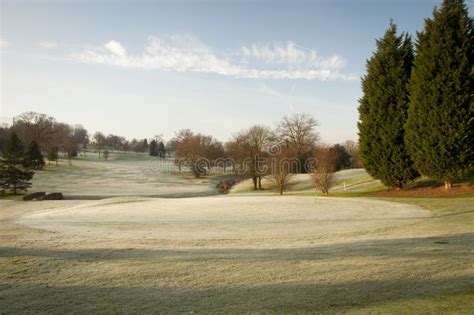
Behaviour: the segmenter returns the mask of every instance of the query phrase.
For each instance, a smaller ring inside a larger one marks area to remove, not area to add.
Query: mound
[[[324,239],[328,240],[364,233],[372,230],[411,223],[426,216],[424,210],[413,206],[366,199],[294,197],[240,197],[211,197],[176,199],[115,198],[92,202],[88,202],[78,206],[61,208],[28,215],[21,218],[17,222],[29,226],[86,238],[135,239],[184,240],[191,241],[216,240],[279,239],[283,242],[298,239]]]

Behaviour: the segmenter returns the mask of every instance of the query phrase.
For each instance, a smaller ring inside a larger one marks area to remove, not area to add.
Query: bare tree
[[[49,164],[52,162],[50,161],[55,161],[57,167],[58,165],[58,157],[59,159],[58,152],[58,146],[54,145],[50,145],[47,149],[47,153],[48,163]]]
[[[186,132],[183,136],[178,139],[176,145],[176,162],[180,167],[183,162],[187,163],[195,177],[198,178],[210,170],[212,164],[211,162],[215,156],[216,152],[220,151],[219,147],[223,146],[215,139],[213,137],[200,134],[194,134],[190,132]]]
[[[317,142],[319,138],[316,128],[318,125],[317,121],[309,115],[304,113],[298,113],[291,116],[285,116],[278,125],[277,129],[277,133],[280,138],[287,143],[290,149],[293,150],[293,154],[300,160],[299,167],[296,171],[300,173],[305,171],[304,167],[306,159],[312,157]]]
[[[175,138],[173,138],[166,142],[165,149],[165,151],[168,156],[170,156],[175,153],[177,143]]]
[[[237,146],[237,154],[242,160],[242,166],[250,176],[252,179],[254,190],[262,189],[261,181],[267,170],[266,160],[267,150],[275,142],[275,136],[271,129],[265,126],[256,125],[235,135],[233,141],[235,146]]]
[[[243,149],[243,140],[240,136],[236,136],[231,140],[224,144],[224,148],[226,153],[226,157],[228,157],[231,161],[232,171],[234,174],[242,171],[244,167],[245,153]]]
[[[105,147],[106,143],[106,138],[104,134],[100,132],[96,132],[93,137],[97,151],[98,149],[99,159],[101,156],[101,150]]]
[[[336,169],[337,159],[338,161],[337,151],[333,150],[328,146],[323,145],[317,148],[315,157],[316,159],[316,164],[312,175],[313,179],[313,183],[316,189],[320,189],[322,193],[328,195],[329,193],[329,189],[333,186],[334,182],[334,173]]]
[[[73,140],[77,145],[78,150],[83,152],[85,156],[85,151],[89,142],[89,138],[88,131],[81,125],[75,125],[74,127],[73,136]]]
[[[294,167],[294,163],[298,164],[298,160],[291,157],[290,150],[287,148],[281,148],[279,152],[278,152],[269,159],[270,166],[269,164],[270,177],[273,182],[277,185],[280,195],[282,195],[288,184],[291,178],[292,174],[292,168]]]
[[[72,158],[77,156],[77,144],[75,143],[73,138],[72,135],[71,135],[64,140],[63,145],[63,149],[66,154],[67,158],[68,158],[68,162],[71,167],[72,164]]]
[[[44,149],[47,145],[47,143],[51,140],[50,138],[54,133],[54,126],[56,122],[54,118],[49,116],[45,114],[30,111],[21,114],[14,118],[14,124],[11,129],[16,133],[17,133],[24,144],[27,145],[34,140],[39,144],[40,148]]]
[[[168,143],[170,150],[174,151],[175,155],[174,163],[178,166],[179,172],[183,171],[182,170],[182,166],[183,160],[187,159],[185,158],[185,152],[183,148],[184,143],[187,141],[194,135],[190,129],[182,129],[176,132],[175,133],[175,137],[171,139]]]

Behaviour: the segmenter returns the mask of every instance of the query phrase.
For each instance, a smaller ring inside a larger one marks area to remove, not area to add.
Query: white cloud
[[[122,57],[126,57],[127,53],[125,48],[118,42],[113,40],[112,40],[108,42],[103,46],[108,50],[108,51],[117,56]]]
[[[242,57],[249,59],[254,59],[262,61],[268,64],[299,64],[306,63],[315,58],[315,55],[301,49],[292,42],[288,42],[283,44],[279,43],[255,44],[249,46],[243,46],[241,49]]]
[[[50,41],[42,41],[38,43],[39,46],[43,48],[49,49],[53,49],[58,47],[58,43]]]
[[[278,44],[256,45],[241,48],[238,52],[228,55],[218,55],[209,47],[193,36],[187,35],[173,35],[166,37],[158,37],[150,36],[145,44],[144,51],[137,53],[129,53],[125,47],[119,42],[112,40],[100,47],[86,49],[72,57],[80,62],[92,64],[101,64],[125,68],[153,69],[165,71],[210,73],[239,78],[264,79],[351,80],[356,78],[352,75],[340,73],[346,62],[339,56],[335,56],[325,59],[318,56],[314,51],[305,49],[291,42],[282,45]],[[242,60],[233,60],[236,55]]]
[[[341,57],[337,55],[328,58],[324,58],[318,55],[316,51],[296,44],[296,43],[289,41],[288,42],[282,43],[277,42],[262,44],[254,44],[250,46],[243,46],[240,50],[240,54],[244,60],[245,63],[249,63],[253,61],[261,61],[267,64],[287,65],[289,67],[296,67],[309,69],[313,69],[317,68],[322,69],[341,69],[345,67],[346,61]]]

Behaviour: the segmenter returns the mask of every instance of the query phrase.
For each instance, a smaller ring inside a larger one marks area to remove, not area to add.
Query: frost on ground
[[[248,313],[252,312],[275,313],[407,313],[470,312],[474,307],[472,298],[474,273],[472,259],[474,251],[473,222],[474,198],[423,198],[397,199],[393,202],[360,198],[332,198],[293,196],[236,195],[183,198],[149,198],[153,196],[180,197],[199,196],[216,193],[211,179],[192,180],[176,174],[158,172],[149,166],[149,159],[123,156],[120,160],[98,161],[95,157],[73,161],[73,166],[50,166],[36,174],[33,183],[33,191],[64,191],[68,200],[32,202],[0,200],[0,313],[157,313]],[[354,187],[376,184],[364,171],[341,171],[337,178]],[[310,185],[307,174],[294,177],[294,192]]]
[[[346,191],[350,192],[361,191],[365,191],[384,188],[380,181],[373,178],[363,169],[349,169],[345,170],[342,170],[335,173],[334,182],[331,192],[339,192]],[[314,191],[314,187],[311,175],[309,174],[292,174],[286,188],[287,193],[296,192],[303,192]],[[231,193],[243,193],[247,192],[258,193],[252,189],[252,181],[249,179],[239,183],[231,189]],[[263,179],[262,184],[265,190],[271,190],[275,192],[278,192],[276,185],[269,176],[268,176]]]
[[[0,200],[0,312],[11,313],[155,313],[247,313],[254,312],[275,313],[405,313],[407,309],[417,313],[459,312],[468,314],[472,308],[473,258],[472,198],[441,198],[430,200],[419,198],[414,201],[440,210],[427,212],[416,206],[367,199],[249,196],[221,196],[183,199],[160,199],[121,197],[97,201],[75,200],[28,202]]]
[[[126,196],[181,197],[211,195],[216,194],[215,185],[212,181],[204,179],[189,179],[173,172],[174,166],[170,160],[161,160],[149,157],[145,157],[124,159],[123,154],[120,160],[113,160],[105,161],[90,157],[90,160],[74,160],[72,166],[67,165],[67,161],[62,161],[61,166],[48,165],[45,171],[39,171],[35,174],[31,191],[42,191],[51,192],[56,191],[63,192],[67,198],[78,199],[98,199],[116,196]]]
[[[323,240],[334,241],[366,233],[375,229],[380,229],[412,223],[426,216],[425,211],[418,207],[375,200],[301,197],[244,196],[234,197],[221,196],[178,199],[115,198],[98,201],[83,201],[74,206],[69,206],[43,211],[22,217],[17,222],[31,227],[45,229],[83,238],[132,239],[152,239],[177,240],[190,242],[200,240],[226,240],[244,244],[247,239],[252,245],[255,240],[261,240],[260,244],[265,244],[265,239],[279,239],[279,243],[290,245],[298,241],[311,240]]]

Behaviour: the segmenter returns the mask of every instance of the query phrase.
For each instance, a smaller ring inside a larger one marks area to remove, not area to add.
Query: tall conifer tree
[[[30,167],[34,169],[42,169],[45,163],[44,158],[38,144],[35,140],[33,140],[28,147],[28,148],[25,155],[25,165],[26,167]]]
[[[380,180],[386,185],[399,188],[419,175],[414,168],[414,164],[407,152],[404,140],[404,126],[407,117],[408,103],[408,94],[407,87],[411,72],[413,57],[413,51],[410,37],[405,34],[397,35],[397,27],[392,21],[384,36],[376,42],[376,50],[374,54],[367,62],[367,73],[362,79],[363,96],[360,100],[359,112],[360,120],[358,124],[359,130],[360,152],[365,167],[369,174]]]
[[[406,126],[406,139],[409,151],[415,162],[417,168],[421,173],[430,177],[445,181],[446,188],[450,188],[453,180],[460,179],[472,172],[474,163],[474,38],[472,22],[465,4],[463,0],[445,0],[439,10],[435,8],[432,19],[426,19],[424,31],[418,33],[417,48],[417,53],[410,83],[410,105],[408,119]]]
[[[9,140],[5,145],[3,149],[3,153],[0,159],[0,186],[5,189],[9,190],[15,194],[20,190],[27,190],[31,185],[30,180],[32,179],[34,172],[24,168],[24,149],[20,140],[16,134],[12,133]]]

